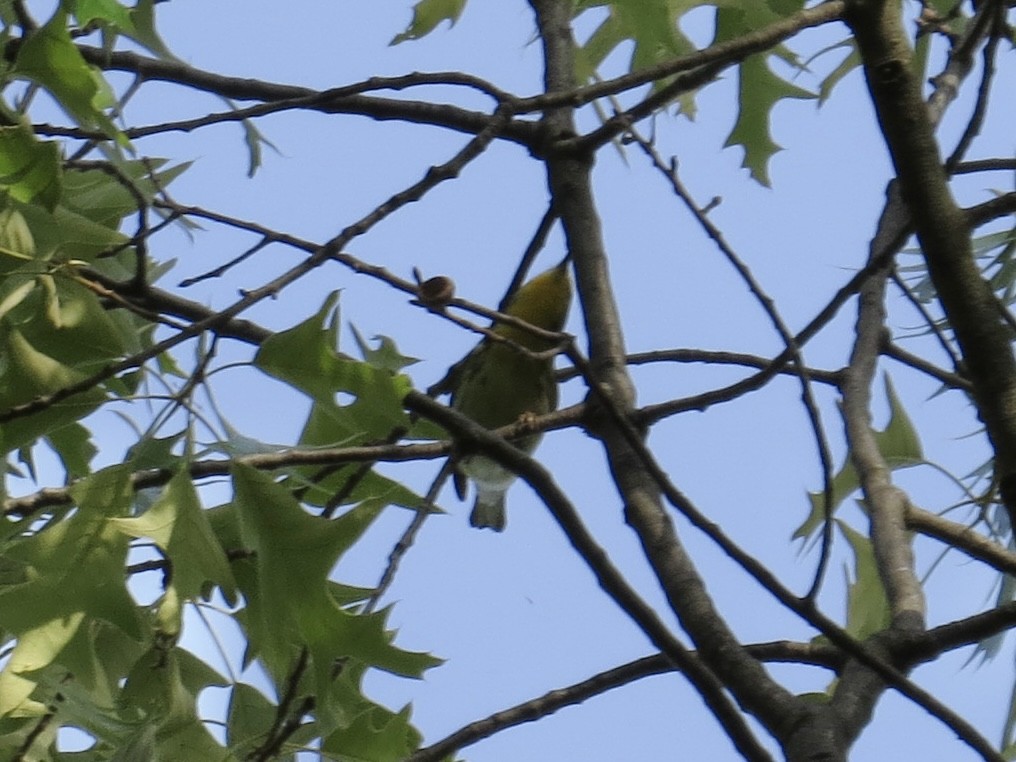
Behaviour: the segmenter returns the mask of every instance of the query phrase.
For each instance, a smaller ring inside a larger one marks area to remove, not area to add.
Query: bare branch
[[[468,724],[439,741],[412,754],[405,762],[436,762],[468,746],[509,728],[541,719],[569,706],[580,704],[590,699],[650,676],[672,672],[676,668],[661,654],[641,658],[598,674],[578,683],[551,691],[541,696]],[[748,644],[745,649],[761,661],[803,663],[835,669],[842,661],[836,649],[810,643],[783,642]]]
[[[715,608],[698,573],[677,537],[671,518],[663,508],[659,487],[646,465],[643,441],[628,421],[633,399],[633,386],[624,362],[625,349],[616,302],[611,289],[606,253],[591,185],[591,156],[585,153],[555,152],[547,160],[548,184],[563,225],[575,268],[580,302],[589,340],[589,368],[583,370],[575,350],[568,355],[580,367],[595,400],[607,415],[597,422],[596,433],[602,441],[614,481],[624,501],[626,521],[633,527],[673,610],[699,650],[703,661],[750,712],[778,737],[788,726],[788,717],[800,717],[808,710],[767,674],[758,661],[747,655]],[[546,89],[551,93],[574,88],[575,48],[570,25],[570,5],[556,0],[531,0],[544,50]],[[712,708],[741,753],[754,760],[769,757],[738,714],[715,711],[727,709],[725,705]],[[574,113],[569,107],[546,110],[542,121],[549,135],[562,137],[575,134]]]
[[[1000,482],[1002,498],[1016,527],[1016,404],[1016,361],[1009,343],[1010,329],[1000,317],[993,291],[980,272],[972,252],[967,216],[952,197],[933,132],[936,112],[949,96],[934,97],[927,108],[922,100],[921,87],[910,64],[912,54],[904,32],[898,6],[883,1],[852,0],[844,17],[856,36],[864,64],[867,82],[931,278],[959,343],[975,393],[975,397],[995,453],[995,470]],[[953,80],[970,69],[967,61],[954,54],[959,73],[940,77],[941,92],[953,89]],[[986,33],[991,3],[982,3],[971,27]]]
[[[629,127],[628,132],[651,160],[652,164],[664,177],[700,226],[735,270],[763,310],[790,354],[802,386],[802,402],[811,425],[822,471],[824,521],[820,556],[811,589],[806,597],[813,599],[818,595],[829,559],[832,540],[832,515],[833,507],[832,482],[833,464],[825,431],[800,349],[772,299],[755,277],[747,265],[732,248],[721,231],[698,205],[678,176],[676,159],[672,158],[668,167],[655,149],[634,127]]]
[[[935,538],[975,559],[983,562],[1002,572],[1016,576],[1016,554],[968,526],[951,521],[943,517],[908,504],[906,508],[906,523],[908,528]]]
[[[79,45],[79,49],[85,60],[103,70],[126,71],[150,80],[171,82],[231,99],[261,101],[265,103],[236,118],[243,119],[289,109],[314,110],[329,114],[357,114],[381,121],[396,120],[439,126],[473,135],[492,133],[491,137],[503,138],[532,147],[538,142],[537,126],[531,122],[499,118],[451,105],[364,95],[360,93],[381,89],[399,89],[425,84],[459,84],[483,91],[499,100],[499,107],[512,107],[519,101],[480,79],[459,73],[411,74],[393,78],[376,78],[348,86],[319,91],[304,87],[221,75],[198,69],[181,62],[155,59],[132,52],[114,51]],[[142,134],[154,134],[172,129],[195,129],[206,124],[200,120],[192,122],[150,127]],[[15,40],[7,43],[4,54],[11,61],[16,55],[19,41]],[[228,115],[218,115],[209,124],[226,119]]]
[[[722,685],[709,669],[692,657],[663,623],[651,606],[638,595],[586,528],[578,512],[542,466],[503,439],[488,431],[457,412],[436,402],[428,396],[412,391],[403,399],[407,407],[443,426],[465,445],[495,459],[518,474],[537,492],[565,533],[569,541],[595,575],[599,584],[662,652],[684,672],[725,727],[739,733],[749,733],[740,714],[725,693]],[[767,759],[768,753],[753,754],[753,759]]]

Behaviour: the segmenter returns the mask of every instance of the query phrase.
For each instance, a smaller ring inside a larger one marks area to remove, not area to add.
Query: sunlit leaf
[[[0,588],[0,629],[18,636],[18,643],[0,678],[0,716],[23,708],[24,703],[34,689],[35,681],[25,676],[49,665],[72,640],[86,621],[101,620],[115,626],[131,637],[138,638],[142,632],[134,603],[125,585],[124,570],[128,546],[126,538],[112,526],[111,520],[126,511],[130,495],[129,472],[121,467],[106,469],[78,482],[70,490],[79,510],[69,518],[48,528],[45,532],[9,544],[5,551],[6,557],[24,566],[24,581]]]
[[[104,111],[113,104],[108,86],[97,71],[88,65],[74,44],[67,27],[67,12],[61,5],[47,23],[29,35],[19,50],[13,70],[13,74],[33,80],[48,90],[72,117],[84,125],[101,129],[107,136],[123,140],[122,135]]]
[[[303,647],[308,651],[317,700],[319,725],[325,733],[352,720],[351,706],[340,698],[333,675],[335,662],[352,658],[374,666],[404,674],[418,674],[436,661],[424,654],[408,654],[392,647],[390,634],[383,629],[384,613],[360,615],[343,610],[331,595],[327,578],[339,559],[379,514],[379,504],[366,502],[331,521],[307,515],[287,491],[266,475],[236,464],[233,469],[236,511],[244,545],[255,551],[251,577],[238,577],[248,605],[248,623],[252,652],[260,656],[278,681],[284,680]]]
[[[172,565],[172,587],[177,590],[181,599],[195,599],[201,594],[206,582],[210,581],[219,586],[231,600],[235,594],[235,583],[225,554],[216,539],[202,507],[192,481],[185,470],[179,470],[166,485],[157,501],[139,517],[115,519],[111,522],[128,536],[149,538],[158,546]]]
[[[29,129],[23,125],[13,126],[0,126],[0,187],[6,190],[13,198],[26,203],[36,202],[52,211],[62,196],[61,152],[57,143],[50,141],[39,141]]]

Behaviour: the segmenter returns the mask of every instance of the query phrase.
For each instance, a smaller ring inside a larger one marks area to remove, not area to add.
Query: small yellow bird
[[[483,339],[453,370],[455,377],[451,406],[485,428],[494,429],[514,423],[524,416],[546,414],[557,408],[558,390],[553,367],[553,357],[538,360],[508,343]],[[548,331],[562,331],[572,297],[567,256],[560,264],[522,284],[502,312]],[[472,526],[503,531],[506,521],[505,494],[517,475],[492,460],[480,455],[467,455],[458,462],[455,484],[460,499],[464,497],[466,476],[475,483],[477,496],[469,521]],[[553,341],[540,338],[520,327],[495,322],[492,332],[537,354],[553,347]],[[514,445],[528,454],[534,451],[543,434],[537,432],[514,441]]]

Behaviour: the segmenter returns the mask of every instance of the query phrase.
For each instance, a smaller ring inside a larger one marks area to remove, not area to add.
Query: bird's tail
[[[503,531],[506,525],[505,490],[484,490],[478,484],[476,501],[470,515],[470,525],[477,528],[489,528],[499,532]]]

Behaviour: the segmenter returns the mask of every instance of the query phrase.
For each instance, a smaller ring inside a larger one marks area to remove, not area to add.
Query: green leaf
[[[183,600],[195,599],[201,595],[208,580],[222,589],[228,600],[235,600],[235,584],[228,560],[214,533],[202,508],[197,493],[186,469],[181,469],[168,482],[156,502],[139,517],[114,519],[110,522],[130,537],[145,537],[151,539],[163,552],[172,565],[172,586]]]
[[[633,71],[695,51],[696,47],[680,30],[679,20],[688,11],[704,6],[715,8],[717,20],[715,42],[729,40],[795,13],[803,7],[801,0],[769,0],[765,2],[745,3],[737,0],[615,0],[611,2],[588,0],[576,3],[576,16],[591,8],[607,8],[607,16],[579,49],[576,59],[577,75],[580,81],[588,80],[611,52],[628,40],[635,43],[629,69]],[[802,68],[795,54],[782,44],[764,55],[751,56],[741,63],[739,70],[739,117],[725,145],[742,145],[746,153],[743,164],[758,182],[769,186],[768,162],[780,148],[770,136],[770,114],[776,103],[785,98],[811,98],[815,95],[786,81],[772,72],[767,62],[768,55],[775,55],[792,66]],[[696,109],[692,94],[687,94],[680,99],[680,111],[693,118]],[[657,88],[667,85],[665,80],[654,84]]]
[[[45,713],[46,705],[30,699],[37,686],[37,681],[28,675],[50,665],[57,657],[65,646],[77,632],[84,619],[84,613],[80,611],[69,611],[60,616],[51,618],[35,626],[17,632],[17,642],[0,675],[0,717],[16,713],[23,716]],[[13,605],[31,605],[30,601],[13,598]],[[8,603],[9,599],[5,596],[0,598],[0,602]]]
[[[852,37],[826,49],[823,53],[845,46],[849,51],[848,55],[821,81],[819,88],[819,105],[824,104],[831,95],[833,90],[848,74],[861,65],[861,56]]]
[[[396,373],[409,366],[418,363],[420,359],[402,355],[398,350],[394,340],[387,336],[376,336],[372,338],[379,344],[377,349],[372,349],[354,325],[349,325],[364,361],[368,363],[375,368]]]
[[[100,129],[108,136],[125,144],[126,140],[104,112],[113,102],[110,89],[97,71],[88,65],[74,44],[67,27],[67,11],[61,6],[47,23],[29,35],[19,50],[12,73],[34,81],[50,92],[65,110],[82,125]]]
[[[884,378],[885,388],[890,410],[890,419],[886,429],[876,433],[876,440],[881,453],[891,468],[907,467],[921,464],[925,462],[919,436],[912,422],[896,392],[889,375],[885,373]]]
[[[277,148],[261,131],[253,119],[243,119],[241,123],[243,130],[245,144],[248,149],[248,163],[247,176],[252,179],[262,164],[262,147],[266,146],[278,152]],[[226,100],[231,109],[236,110],[236,106],[232,100]]]
[[[32,262],[36,252],[36,243],[31,227],[22,212],[12,206],[0,210],[0,275],[5,275],[24,266],[26,262]],[[6,312],[8,307],[5,299],[4,304],[0,307],[0,311]]]
[[[136,726],[119,718],[115,705],[115,699],[109,688],[117,689],[115,684],[104,684],[98,690],[93,684],[80,680],[80,674],[71,666],[75,659],[62,658],[59,666],[55,665],[38,676],[39,696],[46,699],[47,704],[55,709],[54,724],[74,727],[84,730],[114,748],[118,746],[135,732]],[[84,643],[89,639],[77,636],[76,642]],[[90,658],[101,658],[92,650]]]
[[[152,158],[145,161],[125,161],[114,158],[113,163],[121,177],[115,177],[108,172],[95,169],[68,171],[64,178],[64,192],[63,205],[67,210],[88,220],[112,230],[118,230],[125,217],[136,213],[138,204],[135,193],[148,202],[153,201],[157,193],[182,174],[190,166],[190,162],[184,162],[160,171],[156,171],[165,166],[167,160]]]
[[[890,411],[889,421],[884,431],[875,431],[875,438],[880,452],[891,470],[920,465],[926,462],[918,434],[895,390],[889,375],[885,374],[884,379],[885,389]],[[848,452],[841,470],[833,477],[831,506],[833,513],[847,497],[861,486]],[[824,497],[822,492],[808,493],[812,509],[805,521],[793,534],[792,539],[808,539],[824,522]]]
[[[256,552],[250,565],[236,571],[247,602],[246,618],[252,653],[260,656],[279,685],[283,684],[303,647],[310,657],[309,673],[315,689],[318,721],[323,733],[352,721],[350,701],[341,699],[340,684],[332,678],[335,665],[351,658],[401,674],[417,674],[437,662],[424,654],[407,654],[391,646],[391,636],[383,630],[384,614],[358,615],[342,609],[331,595],[328,577],[341,556],[354,544],[379,513],[380,504],[367,501],[332,521],[308,515],[284,488],[267,475],[241,465],[233,465],[235,508],[244,545]]]
[[[852,463],[848,454],[841,469],[834,475],[831,485],[831,492],[832,496],[830,504],[833,514],[847,497],[859,488],[860,484]],[[811,508],[808,516],[802,525],[798,527],[792,535],[792,539],[808,539],[823,524],[825,517],[824,512],[825,500],[823,492],[809,492],[808,496]]]
[[[769,162],[773,155],[783,149],[772,139],[770,127],[771,112],[777,103],[786,98],[807,99],[816,98],[814,94],[796,86],[779,77],[772,72],[764,55],[757,55],[748,57],[741,65],[739,71],[739,110],[735,126],[725,142],[725,147],[741,145],[745,152],[742,166],[748,169],[754,180],[767,187],[771,185],[768,169]]]
[[[0,126],[0,187],[6,190],[13,198],[26,203],[37,203],[52,211],[60,200],[62,192],[61,158],[59,145],[52,141],[39,141],[27,126],[20,124],[16,126]]]
[[[737,0],[618,0],[611,2],[590,0],[575,3],[577,17],[592,8],[607,8],[608,14],[585,42],[576,48],[576,78],[583,82],[592,79],[603,62],[616,48],[629,41],[633,44],[628,70],[634,71],[695,51],[698,47],[682,32],[679,22],[684,14],[703,5],[716,6],[737,5]],[[694,93],[685,93],[677,99],[679,113],[693,119],[696,112]],[[668,78],[653,83],[652,88],[657,90],[668,85],[672,79]]]
[[[304,641],[305,629],[319,635],[319,624],[340,620],[339,610],[329,595],[327,585],[328,576],[342,555],[359,537],[377,515],[377,508],[371,504],[354,510],[333,521],[317,518],[306,513],[289,493],[267,475],[236,463],[232,468],[236,510],[244,546],[254,551],[258,576],[258,590],[247,591],[251,618],[252,640],[271,666],[282,667],[283,676],[296,646]],[[321,623],[310,623],[311,612],[320,617]]]
[[[214,760],[218,762],[230,762],[237,759],[216,741],[196,713],[196,697],[186,684],[182,676],[182,663],[179,657],[185,652],[155,647],[151,649],[135,666],[128,677],[120,698],[120,707],[129,708],[148,724],[155,724],[156,751],[151,758],[166,762],[192,762],[196,760]]]
[[[357,716],[349,726],[335,730],[331,735],[322,741],[322,751],[347,759],[354,759],[366,762],[400,762],[419,747],[422,735],[409,723],[410,713],[407,707],[397,714],[378,706],[373,706]]]
[[[76,0],[74,7],[74,14],[79,26],[83,27],[94,23],[98,23],[120,31],[131,32],[134,28],[129,9],[114,0]]]
[[[1016,685],[1014,685],[1011,690],[1006,714],[1006,718],[1002,734],[1004,749],[1004,758],[1009,760],[1016,759],[1016,741],[1014,741],[1014,730],[1016,730]]]
[[[696,50],[692,41],[681,32],[678,22],[683,14],[695,7],[704,4],[701,0],[688,0],[676,2],[672,0],[616,0],[609,3],[595,3],[607,6],[609,14],[580,49],[581,53],[578,60],[580,80],[587,80],[617,46],[630,39],[634,44],[628,70],[635,71]]]
[[[97,454],[98,450],[92,441],[90,430],[78,423],[72,423],[48,433],[46,437],[48,443],[60,459],[64,467],[68,482],[86,476],[91,472],[90,463],[93,457]]]
[[[35,257],[43,261],[58,257],[64,260],[82,260],[90,262],[99,254],[107,252],[127,242],[127,237],[120,232],[61,205],[51,213],[38,206],[21,205],[17,208],[23,216],[35,240]]]
[[[858,640],[863,640],[869,636],[888,627],[891,620],[891,613],[870,540],[841,521],[836,521],[837,525],[850,545],[855,557],[855,572],[853,581],[847,576],[847,616],[845,630]]]
[[[243,753],[257,746],[267,735],[277,716],[277,706],[262,693],[253,687],[244,683],[237,683],[232,687],[227,718],[227,741],[230,747],[239,753]]]
[[[108,310],[104,309],[96,294],[77,281],[67,277],[56,277],[47,274],[35,277],[35,287],[8,316],[9,322],[18,324],[20,333],[36,349],[80,371],[91,373],[123,355],[126,345],[123,326],[112,319]]]
[[[123,678],[145,650],[144,643],[133,638],[122,630],[105,622],[92,620],[90,627],[80,628],[77,635],[61,653],[58,666],[74,675],[74,679],[91,698],[92,705],[104,712],[113,706]],[[119,721],[112,721],[111,729],[100,723],[91,726],[90,732],[103,736],[116,732],[119,727]],[[151,633],[146,619],[140,617],[139,621],[142,631],[142,640],[147,640]]]
[[[742,164],[757,182],[769,187],[768,163],[771,157],[782,148],[772,139],[770,128],[770,115],[777,102],[786,98],[808,99],[816,96],[776,75],[769,66],[769,56],[774,55],[799,70],[803,68],[792,51],[784,45],[778,45],[771,52],[750,56],[741,63],[739,70],[738,116],[735,125],[726,142],[725,146],[742,145],[746,154]],[[720,42],[734,38],[791,15],[803,7],[803,0],[768,0],[764,2],[724,4],[717,12],[716,42]]]
[[[291,484],[304,490],[301,500],[307,504],[322,506],[330,504],[336,494],[343,493],[344,497],[340,505],[354,504],[368,499],[380,501],[385,505],[397,505],[416,510],[429,509],[423,498],[403,485],[372,470],[364,471],[362,463],[354,462],[324,470],[318,466],[305,466],[291,469]],[[361,428],[351,421],[345,410],[334,405],[315,403],[298,441],[301,447],[323,447],[357,443],[363,439],[360,435]],[[348,481],[355,477],[356,483],[350,488]]]
[[[69,386],[85,377],[82,373],[33,347],[19,330],[0,330],[0,345],[7,360],[0,369],[0,410],[8,410],[33,400],[37,397]],[[16,418],[5,423],[0,431],[0,452],[9,452],[34,443],[38,438],[84,417],[95,410],[105,399],[105,394],[99,389],[93,388],[29,415]]]
[[[227,719],[227,740],[230,747],[238,756],[242,758],[264,741],[277,718],[278,707],[252,686],[242,683],[233,684],[231,693]],[[314,723],[306,722],[288,737],[280,752],[292,754],[305,749],[305,745],[318,736]],[[293,760],[296,758],[279,756],[279,759]]]
[[[336,349],[338,292],[332,292],[318,312],[294,328],[277,333],[264,342],[253,361],[256,367],[311,396],[334,420],[340,430],[336,442],[355,443],[387,438],[394,429],[409,429],[409,418],[402,407],[402,399],[412,386],[407,378],[339,354]],[[337,405],[336,398],[340,391],[355,398],[350,404]]]
[[[316,400],[331,402],[337,389],[330,379],[339,358],[336,351],[337,342],[336,327],[338,292],[331,292],[317,313],[293,328],[274,334],[263,343],[254,360],[255,366],[305,392]]]
[[[126,511],[131,494],[129,471],[121,466],[101,471],[73,485],[70,491],[78,510],[67,519],[29,537],[7,544],[5,555],[24,569],[24,581],[0,587],[0,629],[17,637],[17,646],[0,674],[0,715],[32,709],[28,698],[36,684],[28,675],[51,664],[79,632],[86,622],[107,622],[134,639],[142,634],[133,599],[126,588],[124,570],[128,547],[127,539],[111,525],[111,520]]]
[[[153,468],[177,470],[182,458],[172,452],[184,436],[184,431],[165,437],[157,437],[148,435],[140,437],[128,450],[125,457],[125,461],[130,463],[132,469],[140,471]]]
[[[116,753],[110,762],[133,762],[141,760],[157,759],[156,740],[156,725],[144,723],[139,726],[134,732],[124,739],[116,748]]]
[[[427,35],[443,21],[448,19],[453,27],[465,7],[466,0],[419,0],[414,7],[412,20],[405,31],[395,36],[389,44],[396,45],[408,40],[415,40]]]
[[[159,57],[166,60],[178,60],[170,51],[157,32],[155,24],[155,4],[160,0],[138,0],[130,13],[133,30],[128,33],[124,30],[131,38]]]

